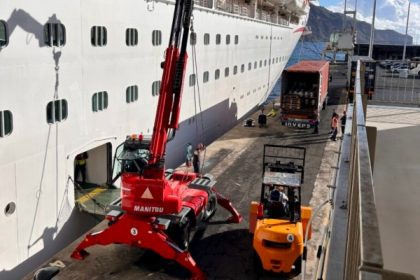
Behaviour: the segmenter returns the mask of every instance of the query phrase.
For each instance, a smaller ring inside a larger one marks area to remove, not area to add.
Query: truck
[[[249,223],[249,231],[253,236],[254,261],[258,271],[268,271],[296,276],[301,273],[305,242],[304,237],[311,238],[311,227],[309,223],[312,213],[312,209],[301,205],[301,190],[304,178],[306,149],[302,147],[265,144],[263,154],[263,169],[260,201],[252,201],[250,206]]]
[[[329,76],[329,61],[321,61],[305,60],[291,66],[284,71],[282,76],[281,93],[281,113],[280,118],[283,125],[295,128],[309,128],[314,127],[315,123],[319,120],[321,110],[325,108],[328,90]]]

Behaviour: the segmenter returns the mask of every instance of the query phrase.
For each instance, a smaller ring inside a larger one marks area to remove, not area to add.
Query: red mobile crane
[[[114,175],[116,170],[121,179],[121,207],[110,211],[106,217],[109,221],[109,225],[104,231],[88,234],[73,252],[72,257],[80,260],[85,258],[88,254],[84,249],[94,245],[106,245],[114,243],[120,243],[152,250],[164,258],[174,260],[189,270],[193,279],[204,279],[204,274],[198,267],[188,251],[189,235],[190,231],[209,220],[216,210],[217,203],[228,210],[233,215],[227,221],[238,223],[243,219],[232,205],[229,200],[218,193],[214,187],[216,182],[211,175],[201,176],[195,173],[187,173],[183,171],[166,171],[164,166],[166,143],[168,139],[168,134],[175,131],[178,127],[182,89],[187,59],[186,51],[193,6],[192,0],[176,0],[169,44],[166,53],[165,60],[162,64],[163,70],[161,86],[152,139],[147,139],[141,135],[128,137],[126,141],[117,147],[114,163]]]

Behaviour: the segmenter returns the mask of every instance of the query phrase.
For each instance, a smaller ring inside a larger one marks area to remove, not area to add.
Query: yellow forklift
[[[311,208],[301,206],[301,187],[304,177],[304,172],[306,149],[302,147],[274,145],[264,145],[263,160],[263,167],[261,197],[259,202],[253,201],[250,207],[249,232],[253,235],[253,245],[255,256],[255,260],[258,267],[266,271],[296,275],[301,273],[305,234],[312,212]],[[311,235],[311,230],[309,227],[308,238],[309,240]]]

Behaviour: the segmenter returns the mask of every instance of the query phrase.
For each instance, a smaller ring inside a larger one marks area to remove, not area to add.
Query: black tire
[[[264,273],[263,265],[261,260],[258,254],[254,249],[253,251],[253,260],[255,271],[258,276],[262,276]]]
[[[187,219],[187,221],[181,224],[177,224],[171,225],[171,226],[167,233],[173,242],[175,242],[178,247],[183,250],[187,250],[189,246],[190,238],[190,226],[189,219],[185,218]]]
[[[213,193],[212,192],[209,196],[209,199],[204,211],[203,221],[208,221],[215,213],[217,209],[217,198],[215,194]]]
[[[300,275],[302,270],[302,258],[300,255],[295,261],[293,265],[294,267],[294,268],[291,273],[292,273],[293,277]]]

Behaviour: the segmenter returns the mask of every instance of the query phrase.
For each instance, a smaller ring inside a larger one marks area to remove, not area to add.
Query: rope
[[[195,44],[191,44],[192,54],[193,73],[196,79],[195,83],[194,84],[194,113],[196,117],[197,115],[197,105],[198,105],[199,113],[201,128],[201,133],[199,133],[198,120],[198,116],[195,124],[196,128],[196,132],[197,138],[201,139],[202,140],[203,139],[204,127],[203,115],[202,113],[201,98],[199,82],[198,73],[198,67],[196,51]],[[206,157],[206,149],[204,149],[204,153],[200,168],[200,173],[203,173],[205,159]],[[194,18],[192,18],[191,21],[191,26],[190,28],[191,34],[196,34],[194,30]],[[198,100],[198,104],[197,103],[197,98]],[[194,37],[197,38],[197,36]],[[203,141],[198,141],[201,142]]]
[[[105,212],[107,205],[105,205],[99,202],[94,198],[80,186],[77,182],[73,180],[73,178],[69,176],[68,178],[73,184],[83,195],[88,197],[92,200],[94,204],[101,208]]]

